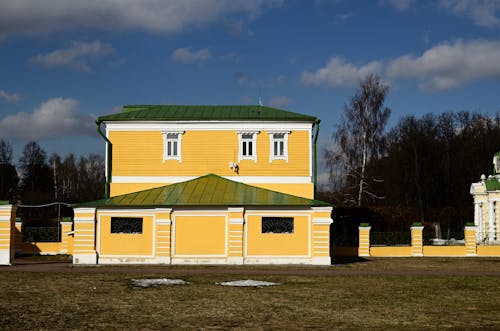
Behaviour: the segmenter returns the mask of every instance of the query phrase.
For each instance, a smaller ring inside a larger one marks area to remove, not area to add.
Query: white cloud
[[[7,116],[0,120],[0,138],[28,140],[36,140],[51,137],[61,137],[71,135],[87,135],[91,136],[95,135],[95,127],[94,123],[95,119],[88,115],[82,115],[77,112],[78,103],[75,99],[67,98],[52,98],[43,103],[31,113],[23,112]]]
[[[307,71],[303,71],[301,77],[302,83],[309,85],[322,85],[324,84],[332,87],[343,86],[354,86],[358,84],[360,80],[371,74],[377,74],[381,72],[382,64],[377,61],[373,61],[361,66],[357,66],[351,63],[349,63],[339,57],[332,57],[325,67],[319,69],[314,72]]]
[[[146,0],[69,1],[65,0],[18,0],[14,1],[0,1],[0,36],[6,37],[12,34],[35,34],[46,33],[83,27],[103,29],[141,29],[154,32],[174,34],[187,28],[211,24],[224,19],[232,15],[243,15],[246,19],[250,20],[260,15],[263,11],[282,6],[285,0],[184,0],[180,1]]]
[[[47,68],[62,67],[66,67],[85,72],[92,72],[92,68],[89,63],[89,62],[101,57],[111,54],[114,50],[111,45],[102,43],[98,40],[92,42],[78,41],[71,41],[67,47],[55,50],[46,54],[40,54],[33,57],[31,61]]]
[[[271,99],[269,103],[271,107],[274,107],[279,108],[284,107],[293,103],[293,99],[283,96],[279,96],[281,97],[276,97]]]
[[[0,90],[0,99],[2,99],[6,101],[6,102],[13,103],[19,101],[21,98],[21,94],[9,93],[3,90]]]
[[[212,57],[210,50],[206,48],[195,51],[191,50],[191,47],[184,48],[180,48],[175,50],[171,55],[171,59],[175,61],[184,63],[199,62],[203,62],[211,59]]]
[[[497,12],[500,12],[500,1],[496,0],[440,0],[439,5],[443,8],[457,15],[470,17],[478,26],[492,27],[496,27],[500,26],[500,18]]]
[[[464,42],[459,40],[452,44],[442,44],[429,49],[420,56],[416,57],[409,55],[404,55],[391,61],[387,67],[387,75],[391,78],[414,78],[422,81],[420,88],[428,90],[442,90],[454,88],[462,85],[467,82],[478,79],[489,78],[500,78],[500,41],[474,41]]]
[[[235,37],[246,36],[252,36],[255,34],[248,28],[246,20],[241,19],[226,19],[224,22],[225,27],[229,34]]]

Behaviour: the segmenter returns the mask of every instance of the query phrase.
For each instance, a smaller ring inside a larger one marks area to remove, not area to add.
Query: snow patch
[[[181,279],[175,279],[159,278],[157,279],[132,279],[131,282],[133,286],[138,287],[144,288],[153,287],[161,285],[182,285],[191,284]]]
[[[264,281],[260,281],[248,279],[246,280],[241,280],[225,282],[221,282],[215,283],[218,285],[227,286],[248,287],[260,287],[269,286],[282,285],[279,283],[270,282]]]

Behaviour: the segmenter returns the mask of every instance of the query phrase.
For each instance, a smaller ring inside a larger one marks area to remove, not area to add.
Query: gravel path
[[[500,276],[500,271],[497,267],[490,270],[452,270],[448,268],[444,270],[426,270],[404,266],[399,269],[396,265],[392,270],[382,266],[378,270],[376,261],[365,260],[373,262],[367,271],[356,262],[352,265],[348,263],[336,264],[329,266],[308,266],[304,265],[294,266],[272,266],[266,265],[258,266],[254,265],[242,266],[182,266],[176,265],[172,266],[146,265],[117,265],[76,266],[67,261],[56,261],[48,259],[38,260],[20,258],[15,260],[12,266],[0,266],[0,272],[46,272],[69,273],[120,273],[144,275],[215,275],[286,275],[336,276],[362,275],[405,276]]]

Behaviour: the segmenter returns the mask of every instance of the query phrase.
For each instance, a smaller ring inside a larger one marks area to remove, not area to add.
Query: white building
[[[472,184],[470,191],[474,200],[474,223],[477,229],[476,236],[478,243],[492,244],[493,243],[500,244],[500,230],[498,226],[500,215],[500,152],[494,156],[493,161],[495,171],[495,175],[491,175],[487,179],[485,175],[481,175],[481,181]]]

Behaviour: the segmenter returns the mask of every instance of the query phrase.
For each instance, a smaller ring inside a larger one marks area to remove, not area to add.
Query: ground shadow
[[[351,264],[358,263],[371,262],[371,260],[363,258],[364,257],[354,256],[333,256],[331,260],[331,264],[334,265],[338,265]]]
[[[72,262],[72,257],[69,255],[41,255],[34,253],[16,253],[12,264],[16,265],[37,264],[67,264]]]

